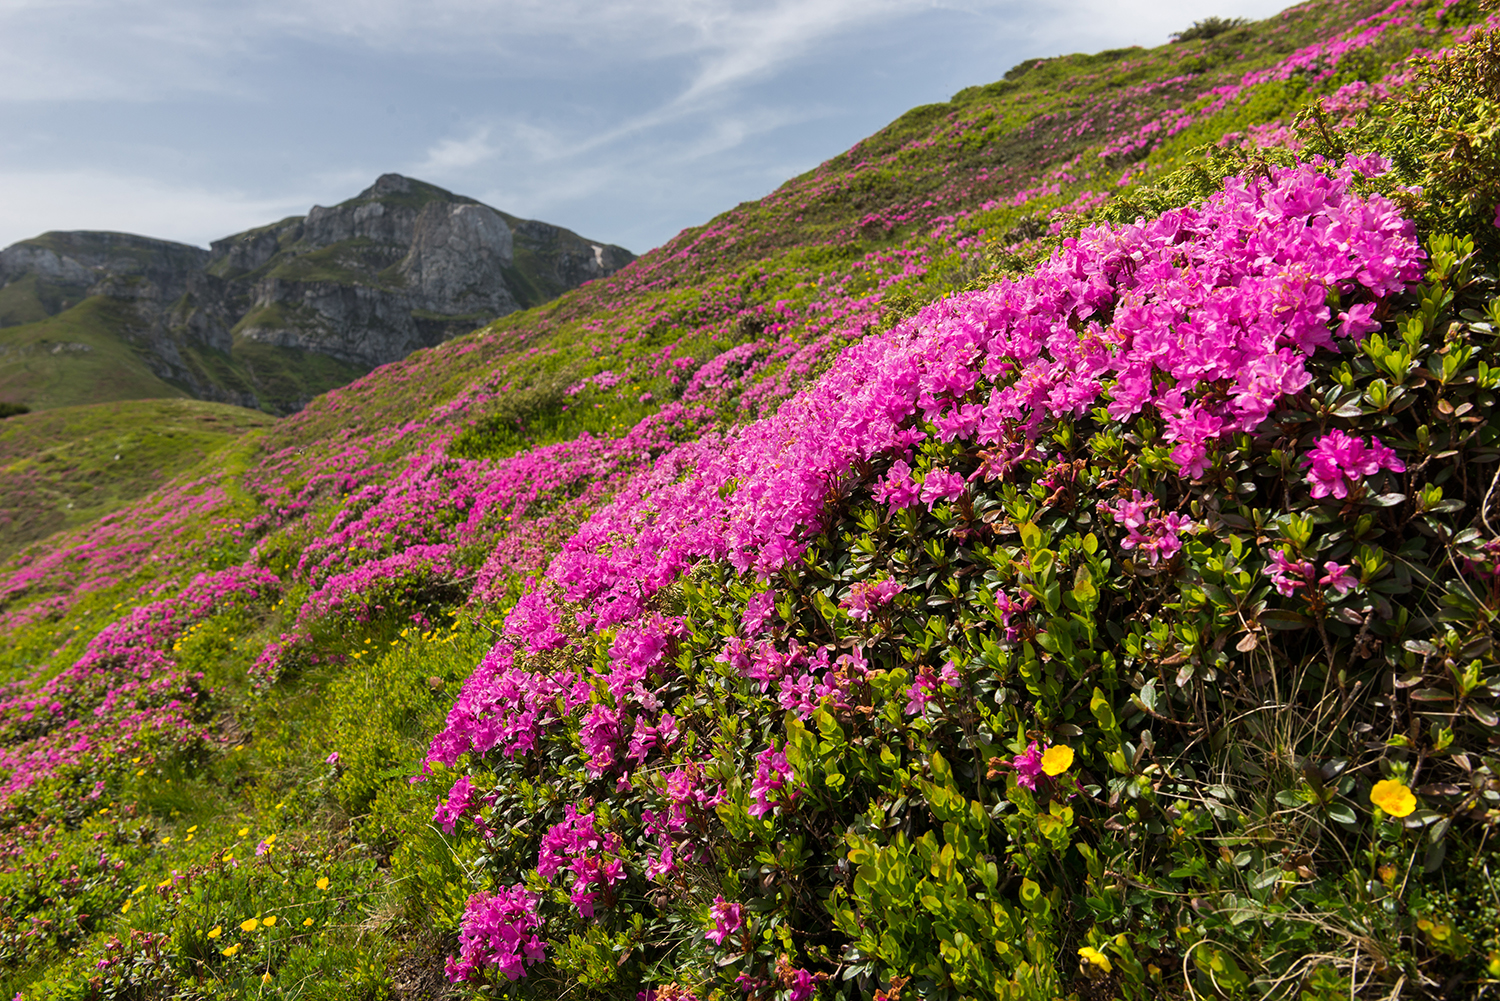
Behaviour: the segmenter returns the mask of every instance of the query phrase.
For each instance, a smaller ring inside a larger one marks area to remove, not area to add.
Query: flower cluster
[[[622,840],[616,832],[600,832],[595,825],[595,813],[580,813],[574,805],[568,803],[564,821],[551,827],[543,837],[538,854],[537,869],[539,875],[549,880],[566,870],[573,878],[569,897],[581,916],[592,917],[601,894],[607,894],[610,886],[624,878],[624,870],[620,855]]]
[[[1177,512],[1157,513],[1158,502],[1156,498],[1133,489],[1131,498],[1122,498],[1112,505],[1101,501],[1099,508],[1113,517],[1116,522],[1125,526],[1127,534],[1120,544],[1125,550],[1138,550],[1152,566],[1172,558],[1181,548],[1181,533],[1195,531],[1196,527],[1190,519]]]
[[[757,756],[755,778],[750,790],[753,803],[748,811],[751,816],[764,817],[778,807],[785,807],[797,799],[796,775],[788,762],[784,752],[768,747]]]
[[[1323,566],[1323,573],[1320,577],[1310,560],[1292,560],[1282,548],[1270,552],[1268,564],[1262,572],[1270,578],[1277,592],[1283,596],[1290,597],[1303,588],[1316,585],[1330,589],[1341,598],[1359,584],[1359,578],[1350,571],[1350,567],[1333,561],[1326,561]]]
[[[889,577],[874,581],[861,581],[852,586],[849,593],[839,604],[847,610],[850,617],[857,621],[868,621],[873,613],[890,602],[900,592],[901,586]]]
[[[536,934],[543,925],[537,911],[538,896],[518,884],[492,894],[481,892],[472,895],[468,901],[459,937],[459,955],[447,961],[446,973],[451,982],[476,980],[486,966],[497,969],[513,982],[525,975],[525,968],[546,958],[546,943]]]
[[[1383,468],[1392,472],[1404,472],[1405,466],[1392,450],[1373,437],[1369,442],[1335,429],[1317,439],[1312,450],[1304,455],[1300,461],[1309,467],[1306,477],[1313,498],[1331,497],[1344,499],[1361,486],[1365,477],[1373,476]]]

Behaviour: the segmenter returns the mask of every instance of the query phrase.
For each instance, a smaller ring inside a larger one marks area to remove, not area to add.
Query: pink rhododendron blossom
[[[963,495],[967,483],[963,476],[943,468],[936,468],[928,472],[922,481],[920,497],[930,511],[938,502],[953,500]]]
[[[817,986],[827,979],[827,973],[813,974],[805,969],[798,968],[792,975],[789,985],[788,1001],[806,1001],[813,997]]]
[[[784,753],[769,746],[756,757],[756,774],[751,789],[753,802],[748,811],[750,815],[760,818],[771,812],[775,807],[789,804],[797,798],[798,792],[794,785],[796,777]]]
[[[1123,549],[1138,549],[1151,565],[1170,559],[1181,549],[1181,534],[1198,531],[1198,526],[1185,516],[1175,512],[1162,515],[1155,512],[1158,502],[1154,496],[1134,490],[1130,499],[1122,498],[1112,505],[1108,502],[1100,502],[1099,509],[1112,515],[1116,521],[1126,527],[1128,536],[1120,542]]]
[[[705,938],[721,946],[727,938],[740,930],[744,925],[742,914],[742,906],[738,903],[727,902],[723,896],[718,895],[710,908],[710,915],[714,922],[714,928],[705,934]]]
[[[840,602],[840,606],[848,610],[850,617],[857,621],[868,621],[872,613],[888,604],[901,590],[901,586],[888,577],[875,582],[861,581],[852,585],[849,594]]]
[[[625,878],[623,864],[618,856],[623,845],[620,835],[612,831],[601,832],[596,828],[595,813],[580,813],[573,804],[566,804],[564,821],[551,827],[543,837],[538,853],[537,872],[545,879],[551,879],[566,870],[572,877],[570,899],[582,917],[591,918],[601,893],[607,892],[612,884]]]
[[[1324,562],[1324,576],[1320,577],[1318,581],[1319,585],[1331,588],[1338,596],[1342,597],[1359,584],[1359,580],[1357,576],[1349,572],[1350,568],[1333,561]]]
[[[453,983],[478,980],[485,967],[494,967],[511,982],[525,975],[525,967],[545,959],[546,943],[536,933],[543,925],[537,913],[538,895],[525,890],[523,885],[517,884],[493,894],[478,892],[469,898],[459,935],[459,955],[448,959],[446,966],[447,978]]]
[[[886,504],[892,510],[898,510],[911,506],[917,502],[921,494],[921,486],[912,479],[910,466],[904,461],[898,459],[891,467],[884,478],[876,486],[874,492],[875,499]]]
[[[1036,790],[1037,778],[1043,774],[1042,757],[1044,749],[1039,746],[1037,742],[1032,741],[1024,752],[1013,757],[1010,764],[1017,774],[1017,783],[1019,787],[1030,790]]]
[[[1270,576],[1277,592],[1283,596],[1289,597],[1308,584],[1315,574],[1313,564],[1308,561],[1292,561],[1283,550],[1277,549],[1270,553],[1271,563],[1262,571],[1265,575]]]
[[[434,814],[433,820],[441,825],[445,833],[453,834],[456,822],[471,809],[473,796],[473,786],[468,776],[463,774],[453,785],[446,801],[438,806]]]
[[[1310,467],[1305,480],[1311,486],[1311,496],[1316,499],[1331,496],[1340,499],[1346,498],[1351,488],[1361,485],[1365,477],[1373,475],[1383,468],[1393,472],[1404,472],[1404,464],[1389,447],[1383,445],[1378,438],[1371,438],[1368,444],[1362,439],[1334,429],[1316,441],[1313,449],[1302,458],[1301,462]]]

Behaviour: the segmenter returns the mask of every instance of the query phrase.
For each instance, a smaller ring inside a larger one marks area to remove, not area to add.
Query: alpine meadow
[[[0,997],[22,999],[571,999],[575,1001],[989,1001],[1451,999],[1500,997],[1500,415],[1500,15],[1488,0],[1311,0],[1264,21],[1202,20],[1163,45],[1025,61],[994,82],[912,110],[848,151],[599,278],[383,366],[279,419],[215,404],[132,400],[13,415],[0,427]],[[111,438],[138,413],[153,430]]]

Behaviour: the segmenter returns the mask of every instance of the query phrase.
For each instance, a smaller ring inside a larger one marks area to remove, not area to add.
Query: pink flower
[[[1011,765],[1017,773],[1017,785],[1028,790],[1035,790],[1037,783],[1037,777],[1043,774],[1042,761],[1042,750],[1036,741],[1032,741],[1024,752],[1012,758]]]
[[[1307,561],[1292,561],[1283,550],[1274,550],[1271,554],[1271,565],[1264,568],[1263,573],[1271,578],[1278,593],[1285,597],[1290,597],[1299,589],[1306,586],[1308,581],[1312,579],[1315,573],[1313,565]]]
[[[743,928],[742,905],[728,902],[719,894],[711,906],[710,914],[715,923],[713,929],[705,933],[705,938],[721,946],[726,938]]]
[[[892,465],[885,478],[878,483],[873,492],[874,499],[886,503],[892,511],[906,508],[917,502],[922,488],[912,480],[911,467],[904,461],[899,460]]]
[[[459,778],[451,788],[446,802],[438,806],[432,819],[441,825],[445,833],[452,834],[456,823],[471,808],[473,789],[469,776],[465,775]]]
[[[1405,471],[1404,464],[1389,447],[1383,445],[1378,438],[1371,438],[1369,445],[1362,439],[1335,429],[1317,440],[1312,450],[1303,457],[1302,463],[1310,467],[1305,479],[1311,488],[1311,496],[1316,499],[1331,495],[1339,500],[1347,497],[1351,488],[1362,484],[1364,477],[1371,476],[1383,468],[1393,472]]]
[[[1359,583],[1358,577],[1349,572],[1349,567],[1333,561],[1329,561],[1324,564],[1325,575],[1319,579],[1318,583],[1322,586],[1330,587],[1341,597],[1345,595]]]
[[[769,813],[777,806],[788,804],[797,797],[797,791],[791,786],[797,778],[784,753],[768,746],[757,758],[756,776],[750,792],[754,801],[748,812],[759,819]]]
[[[938,501],[956,499],[964,493],[966,482],[963,476],[938,467],[928,472],[922,483],[920,495],[922,501],[927,504],[930,511]]]
[[[446,971],[449,981],[455,983],[477,979],[485,966],[494,966],[509,980],[514,981],[525,975],[525,968],[545,958],[546,943],[535,934],[543,924],[537,913],[538,895],[525,890],[523,885],[517,884],[492,895],[482,892],[472,895],[469,899],[459,936],[460,954],[447,960]]]
[[[863,581],[855,583],[851,588],[849,594],[840,602],[840,606],[847,609],[851,618],[857,621],[867,621],[874,611],[888,604],[901,590],[901,586],[889,577],[876,582]]]

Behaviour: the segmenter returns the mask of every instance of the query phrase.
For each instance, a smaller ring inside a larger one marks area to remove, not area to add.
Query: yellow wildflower
[[[314,923],[314,919],[309,917],[305,919],[303,923],[304,927],[311,927]]]
[[[329,880],[327,876],[323,876],[318,879],[316,883],[317,889],[326,891],[329,887]]]
[[[238,837],[246,837],[249,833],[249,827],[243,827],[238,832]]]
[[[1080,957],[1087,965],[1084,969],[1086,973],[1101,972],[1107,974],[1112,972],[1112,965],[1108,957],[1092,946],[1082,946],[1077,950]],[[1088,966],[1097,967],[1097,971],[1091,971]]]
[[[220,937],[223,930],[221,925],[217,925],[207,933],[207,938],[212,940]]]
[[[273,927],[277,922],[278,918],[275,914],[264,918],[262,922],[266,927]]]
[[[259,926],[259,919],[251,917],[242,922],[240,926],[243,932],[254,932]]]
[[[1398,818],[1403,818],[1413,813],[1417,805],[1415,796],[1407,785],[1399,780],[1387,779],[1375,784],[1370,793],[1370,801],[1389,815]]]
[[[221,954],[227,957],[233,957],[241,950],[241,943],[236,943],[221,950]]]
[[[1057,745],[1048,749],[1042,756],[1042,770],[1046,775],[1054,777],[1060,775],[1071,767],[1075,759],[1074,751],[1066,745]]]
[[[128,897],[120,909],[121,914],[127,913],[131,908],[133,900]]]

